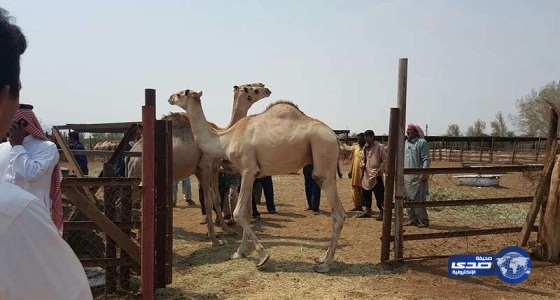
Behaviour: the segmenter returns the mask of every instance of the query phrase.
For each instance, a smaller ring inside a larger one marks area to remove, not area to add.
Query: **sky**
[[[203,91],[202,103],[207,119],[222,127],[228,124],[231,113],[233,86],[253,82],[264,82],[273,94],[251,107],[250,114],[262,112],[268,104],[280,99],[293,101],[308,115],[321,120],[334,129],[346,129],[358,133],[371,128],[379,135],[388,133],[390,107],[397,107],[397,83],[399,59],[408,58],[407,121],[427,126],[429,135],[442,135],[450,124],[458,124],[463,133],[478,119],[490,123],[500,111],[506,116],[517,114],[516,100],[560,77],[560,0],[523,1],[478,0],[460,1],[405,1],[347,0],[341,1],[295,0],[181,1],[177,0],[151,1],[122,0],[112,1],[8,0],[0,6],[8,10],[27,36],[29,48],[22,57],[22,89],[20,102],[33,104],[37,115],[47,126],[56,125],[140,121],[145,88],[157,89],[156,116],[183,110],[167,103],[168,95],[187,88]],[[509,129],[515,129],[507,117]]]

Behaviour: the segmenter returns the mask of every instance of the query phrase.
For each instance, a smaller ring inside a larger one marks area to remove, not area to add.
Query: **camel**
[[[339,158],[343,160],[344,163],[348,162],[350,157],[353,152],[353,147],[348,145],[347,144],[343,142],[339,142],[339,154],[340,152]]]
[[[217,191],[218,183],[218,167],[221,161],[207,155],[195,143],[188,116],[184,113],[173,113],[163,117],[162,120],[170,120],[172,124],[173,180],[181,179],[194,174],[201,183],[203,189],[206,213],[206,220],[208,235],[211,240],[213,247],[224,243],[217,239],[214,229],[214,224],[212,221],[212,210],[213,204],[216,209],[218,221],[225,235],[235,235],[235,231],[230,231],[222,216],[219,195]],[[237,86],[234,86],[234,95],[232,111],[232,115],[228,127],[235,123],[240,119],[245,116],[252,105],[258,101],[269,96],[272,92],[261,83],[254,83]],[[135,157],[131,157],[128,164],[128,177],[141,177],[142,173],[142,163],[141,158]],[[142,152],[142,140],[139,140],[130,151]],[[220,129],[215,124],[207,123],[215,129]]]
[[[119,143],[120,142],[116,141],[107,140],[105,141],[100,141],[94,146],[94,150],[115,150]]]
[[[242,178],[240,196],[234,214],[236,221],[243,229],[243,237],[240,245],[231,258],[236,259],[247,256],[254,248],[258,253],[257,267],[264,265],[270,258],[252,230],[249,223],[253,180],[257,178],[271,175],[286,174],[299,170],[308,163],[314,163],[313,178],[323,190],[332,208],[333,230],[329,248],[323,257],[315,259],[318,264],[313,270],[321,273],[329,271],[346,216],[336,188],[336,178],[339,150],[337,138],[332,129],[322,122],[306,115],[293,103],[282,100],[270,105],[263,113],[242,118],[228,129],[220,131],[209,126],[201,105],[202,92],[193,91],[189,89],[171,95],[168,102],[184,109],[191,121],[195,141],[204,152],[214,157],[229,160],[241,174]],[[249,244],[249,238],[252,242],[252,249]]]

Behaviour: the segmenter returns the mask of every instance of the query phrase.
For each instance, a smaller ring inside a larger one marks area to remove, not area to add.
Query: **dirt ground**
[[[226,245],[212,247],[206,236],[206,226],[200,224],[201,214],[199,206],[188,206],[182,200],[174,210],[174,252],[173,283],[166,288],[156,290],[156,299],[444,299],[451,298],[478,299],[547,299],[560,297],[560,265],[533,261],[533,270],[527,280],[517,285],[509,285],[494,277],[447,277],[447,258],[412,259],[416,257],[471,253],[495,254],[502,248],[516,243],[518,234],[452,238],[405,242],[404,256],[410,258],[401,263],[380,264],[380,251],[381,221],[354,218],[356,213],[348,212],[332,268],[328,274],[313,273],[314,258],[321,256],[327,248],[332,226],[329,207],[323,194],[320,216],[304,210],[306,206],[302,173],[294,175],[273,176],[275,199],[278,214],[268,214],[264,205],[258,206],[263,218],[252,225],[256,234],[271,257],[266,265],[257,269],[255,265],[257,256],[254,252],[248,259],[229,260],[239,244],[242,230],[237,226],[237,236],[220,236]],[[488,205],[472,209],[430,209],[431,228],[406,227],[406,233],[440,232],[472,228],[521,227],[528,205],[524,204],[509,205]],[[480,198],[533,195],[535,183],[519,172],[501,176],[499,187],[483,188],[459,186],[456,179],[448,175],[436,175],[431,179],[430,188],[437,193],[451,192],[456,195]],[[353,207],[349,179],[344,178],[337,181],[340,196],[347,211]],[[196,178],[192,176],[193,197],[198,203]],[[458,164],[434,162],[432,166],[459,166]],[[345,172],[349,167],[343,164],[342,168]]]

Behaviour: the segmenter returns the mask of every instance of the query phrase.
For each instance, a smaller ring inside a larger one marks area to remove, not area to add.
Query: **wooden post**
[[[396,199],[403,199],[404,195],[404,143],[406,127],[406,106],[407,84],[407,79],[408,59],[406,58],[399,59],[398,82],[398,86],[397,99],[399,111],[399,128],[397,138],[398,139],[396,157],[396,170],[395,174],[396,178],[395,195]]]
[[[512,165],[515,164],[516,150],[518,144],[517,142],[513,142],[512,150],[512,154],[511,163]]]
[[[541,143],[540,138],[539,136],[537,143],[535,144],[537,144],[535,148],[536,149],[535,154],[535,163],[537,163],[539,158],[540,147]]]
[[[483,139],[481,139],[480,147],[479,158],[479,162],[482,162],[483,150]]]
[[[441,143],[438,148],[439,148],[439,161],[442,161],[442,150]]]
[[[558,236],[554,236],[558,231],[558,224],[554,224],[560,218],[557,214],[558,206],[557,192],[559,188],[556,186],[551,188],[552,184],[558,184],[558,175],[551,172],[551,175],[548,179],[548,186],[546,186],[548,192],[547,197],[543,197],[541,208],[541,218],[537,237],[540,247],[541,256],[547,256],[547,260],[558,260],[559,252],[560,245],[554,239],[558,240]],[[548,137],[547,144],[548,148],[554,150],[554,146],[557,142],[558,132],[558,112],[554,108],[558,106],[551,105],[549,122],[548,127]],[[547,209],[549,200],[552,201],[551,207]],[[557,150],[553,153],[548,153],[549,155],[556,156]],[[555,199],[549,199],[547,198],[554,194]]]
[[[142,299],[146,300],[154,298],[154,264],[155,260],[154,251],[155,217],[154,219],[155,180],[154,176],[155,172],[155,148],[154,144],[155,138],[155,108],[156,94],[154,89],[145,89],[145,104],[142,108],[142,114],[143,132],[142,137],[143,141],[142,158],[142,164],[143,168],[142,177],[142,186],[143,190],[142,205],[141,246],[141,287]]]
[[[550,148],[553,142],[553,140],[557,138],[558,120],[558,114],[556,113],[560,113],[560,112],[555,112],[551,107],[549,114],[549,121],[547,133],[548,134],[547,145],[547,149],[551,149]]]
[[[548,134],[547,145],[547,149],[551,149],[551,148],[555,142],[558,136],[558,124],[559,120],[558,111],[557,111],[552,108],[551,108],[549,112],[549,121],[547,133]],[[544,215],[545,210],[546,206],[547,198],[545,197],[543,201],[543,203],[541,207],[541,216]],[[547,191],[548,190],[550,186],[550,179],[548,179],[548,186],[546,186]],[[556,155],[556,152],[553,154]],[[542,218],[541,221],[542,223]]]
[[[542,206],[546,208],[541,215],[540,225],[538,229],[537,246],[537,252],[539,256],[547,261],[554,262],[560,261],[560,199],[558,195],[560,180],[560,160],[556,160],[555,157],[552,157],[555,162],[550,181],[550,187],[546,203]]]
[[[558,146],[556,138],[557,137],[558,117],[557,113],[552,109],[550,109],[550,114],[548,127],[547,154],[545,160],[545,165],[542,173],[542,177],[537,186],[534,199],[530,207],[526,217],[526,221],[522,230],[520,239],[518,243],[521,247],[526,245],[531,232],[530,228],[532,228],[540,210],[543,217],[545,211],[546,203],[545,199],[548,195],[552,173],[555,162],[555,157],[558,150]],[[542,224],[542,217],[541,219],[541,226],[539,226],[539,236]],[[540,236],[537,237],[539,240]]]
[[[494,147],[495,143],[495,139],[493,136],[491,139],[491,145],[489,155],[489,163],[492,164],[493,162]]]
[[[460,152],[460,156],[459,161],[462,162],[463,160],[463,159],[464,143],[459,144],[461,145]]]
[[[389,136],[387,162],[387,174],[385,184],[384,207],[382,234],[381,261],[388,261],[390,257],[390,241],[391,231],[392,211],[395,183],[396,161],[397,152],[393,150],[397,148],[403,142],[398,140],[399,136],[398,132],[400,120],[399,121],[400,112],[398,108],[391,108],[390,111]],[[403,199],[401,198],[395,200],[395,235],[394,258],[402,257],[402,250],[403,218],[402,220]]]

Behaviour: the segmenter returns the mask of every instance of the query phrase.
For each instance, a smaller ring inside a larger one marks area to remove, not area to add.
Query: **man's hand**
[[[10,128],[9,133],[9,141],[12,147],[17,145],[21,145],[25,136],[25,134],[24,127],[20,126],[19,124],[13,123]]]

